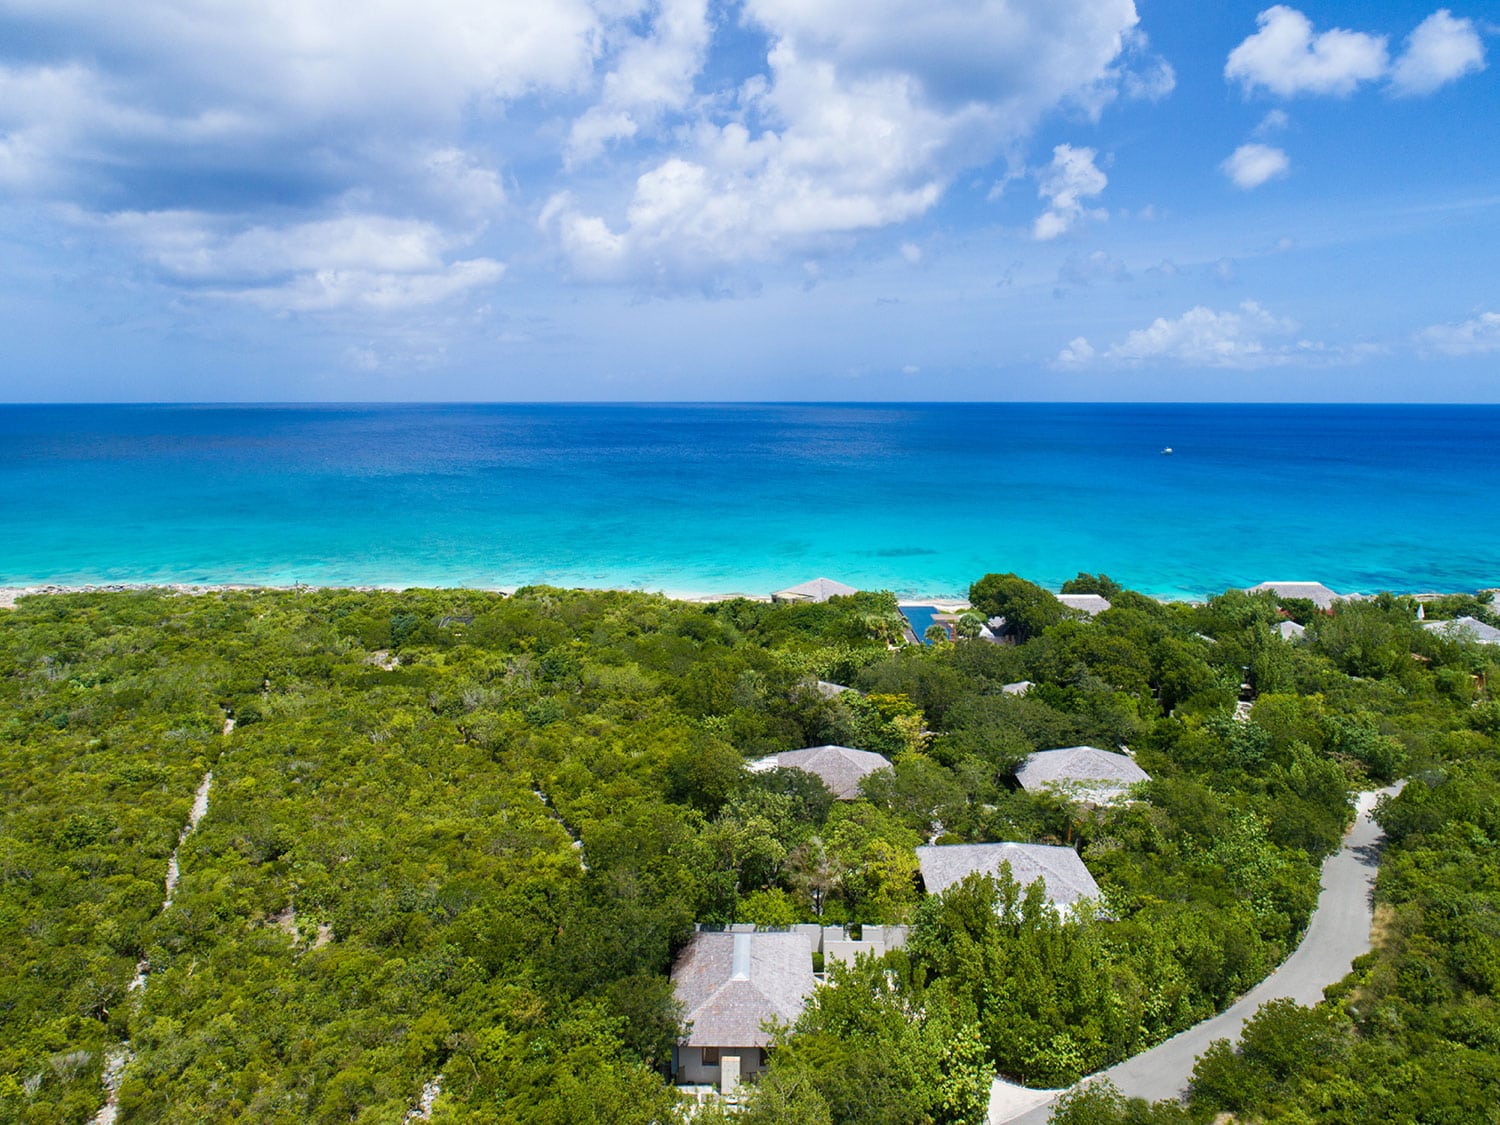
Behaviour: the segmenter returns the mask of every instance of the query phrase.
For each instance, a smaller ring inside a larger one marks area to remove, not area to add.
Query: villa
[[[793,768],[818,776],[838,800],[856,800],[860,795],[860,783],[866,777],[880,770],[889,770],[891,765],[888,759],[877,753],[833,745],[825,745],[770,755],[749,763],[748,769],[753,772],[763,772],[778,768]]]
[[[1061,914],[1080,900],[1101,898],[1098,885],[1076,852],[1069,847],[1004,842],[1000,843],[920,846],[915,849],[924,886],[928,894],[938,894],[973,873],[999,875],[1002,865],[1009,863],[1013,880],[1024,888],[1041,878],[1049,902]]]
[[[1500,644],[1500,630],[1472,616],[1464,616],[1452,620],[1422,621],[1422,628],[1451,640],[1490,645]]]
[[[1023,789],[1032,792],[1050,790],[1069,798],[1099,805],[1110,804],[1127,794],[1131,786],[1151,778],[1129,755],[1109,752],[1088,745],[1032,753],[1017,771],[1017,779]]]
[[[1304,626],[1292,620],[1284,620],[1277,624],[1276,631],[1282,639],[1289,642],[1300,640],[1307,633]]]
[[[1348,596],[1340,594],[1320,583],[1301,581],[1269,581],[1247,588],[1245,592],[1253,594],[1268,591],[1274,592],[1279,599],[1300,599],[1312,601],[1319,609],[1325,612],[1331,611],[1334,603],[1339,600],[1349,600]]]
[[[1106,598],[1098,594],[1086,593],[1084,594],[1061,594],[1055,595],[1058,601],[1070,609],[1082,612],[1091,618],[1111,608],[1111,604]]]
[[[672,969],[671,978],[687,1030],[672,1054],[674,1077],[679,1084],[712,1085],[729,1096],[743,1079],[763,1071],[771,1038],[765,1027],[770,1022],[791,1023],[799,1016],[815,985],[809,941],[803,934],[791,932],[700,932],[694,934]]]
[[[834,597],[850,596],[858,593],[858,589],[824,577],[820,577],[770,594],[773,602],[800,603],[823,603]]]

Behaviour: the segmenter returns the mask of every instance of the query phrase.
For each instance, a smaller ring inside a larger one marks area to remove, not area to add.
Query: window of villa
[[[702,1049],[702,1062],[704,1066],[716,1066],[720,1065],[720,1048],[716,1047],[706,1047]]]

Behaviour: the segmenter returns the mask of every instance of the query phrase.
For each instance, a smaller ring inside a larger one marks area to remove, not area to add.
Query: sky
[[[1068,400],[1500,402],[1500,7],[1487,3],[1207,3],[1197,0],[329,0],[0,0],[0,401]]]

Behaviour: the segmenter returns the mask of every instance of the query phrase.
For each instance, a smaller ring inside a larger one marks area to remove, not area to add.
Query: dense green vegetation
[[[78,1122],[99,1108],[105,1052],[128,1038],[134,1052],[119,1093],[121,1121],[400,1121],[428,1080],[443,1075],[434,1121],[663,1122],[682,1113],[661,1073],[679,1029],[666,971],[696,922],[911,921],[908,949],[837,971],[785,1039],[741,1121],[931,1122],[980,1120],[991,1068],[1036,1084],[1070,1081],[1210,1014],[1267,973],[1297,940],[1316,895],[1316,867],[1348,822],[1348,790],[1412,772],[1417,779],[1385,814],[1403,860],[1382,875],[1390,939],[1346,997],[1345,1055],[1422,1028],[1436,1069],[1458,1020],[1480,1061],[1496,979],[1492,906],[1444,914],[1455,898],[1494,896],[1494,703],[1475,704],[1482,652],[1416,629],[1411,604],[1391,598],[1312,616],[1305,645],[1279,640],[1275,599],[1232,592],[1204,606],[1164,605],[1083,574],[1070,589],[1107,592],[1115,607],[1089,622],[1008,574],[976,582],[976,607],[1026,615],[1023,643],[888,647],[900,630],[888,595],[862,595],[821,605],[685,604],[641,594],[525,589],[513,596],[457,591],[69,595],[26,599],[0,621],[0,1122]],[[1002,839],[1073,844],[1103,887],[1105,920],[1057,918],[1034,889],[978,878],[924,901],[917,892],[915,844]],[[1099,811],[1016,790],[1013,770],[1032,749],[1129,745],[1153,778],[1136,803]],[[847,803],[798,771],[746,772],[746,761],[770,752],[829,742],[881,751],[895,766]],[[1242,1058],[1223,1054],[1221,1088],[1201,1083],[1203,1112],[1298,1103],[1317,1074],[1234,1080]],[[210,811],[180,848],[181,882],[164,910],[162,881],[200,780],[212,770]],[[1230,717],[1246,677],[1259,694],[1248,723]],[[1414,996],[1415,957],[1445,985]],[[817,678],[859,688],[827,699]],[[144,992],[129,990],[140,960],[150,967]],[[1023,678],[1037,685],[1025,696],[1000,690]]]

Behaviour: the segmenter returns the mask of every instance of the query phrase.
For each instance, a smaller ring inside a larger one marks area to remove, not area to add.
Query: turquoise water
[[[1101,571],[1146,592],[1190,597],[1267,579],[1318,579],[1342,591],[1460,589],[1500,585],[1500,407],[1021,405],[261,406],[0,407],[0,585],[145,581],[512,586],[534,582],[710,593],[762,593],[819,575],[917,597],[960,594],[985,571],[1010,570],[1053,586],[1080,570]]]

